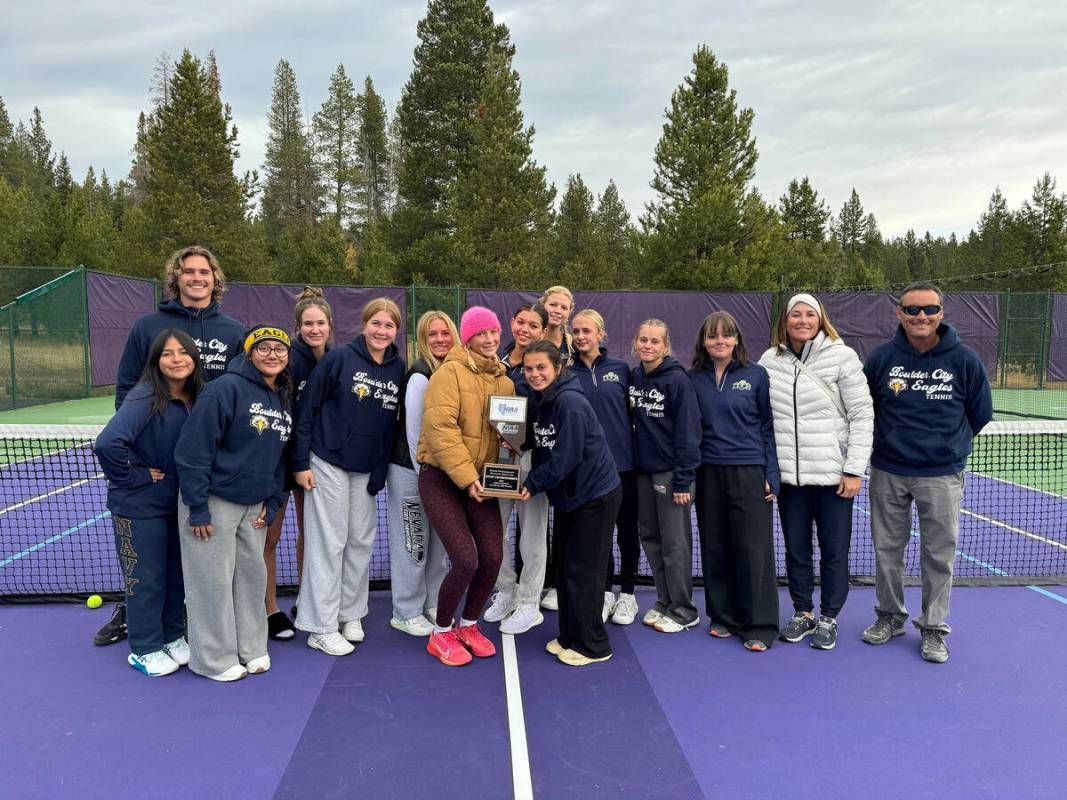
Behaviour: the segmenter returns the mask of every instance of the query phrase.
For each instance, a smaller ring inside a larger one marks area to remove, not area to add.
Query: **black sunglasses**
[[[917,316],[920,312],[924,312],[928,316],[934,316],[942,311],[942,306],[938,304],[930,304],[928,305],[901,305],[900,307],[904,314],[911,316]]]

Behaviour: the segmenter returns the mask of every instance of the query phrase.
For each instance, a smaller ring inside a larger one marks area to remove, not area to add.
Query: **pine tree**
[[[719,62],[708,47],[701,45],[693,56],[694,69],[672,95],[661,137],[655,149],[655,170],[651,185],[658,197],[648,206],[641,223],[646,234],[645,253],[654,283],[661,288],[772,287],[777,263],[781,260],[782,236],[777,216],[750,187],[758,155],[752,132],[753,110],[738,107],[736,91],[729,89],[727,67]]]
[[[1035,280],[1028,281],[1025,288],[1058,290],[1067,286],[1067,271],[1062,262],[1067,261],[1067,194],[1057,192],[1057,181],[1046,171],[1035,183],[1030,199],[1024,201],[1018,213],[1018,218],[1022,231],[1027,265],[1059,264],[1054,271],[1037,276]]]
[[[149,119],[143,111],[139,113],[134,147],[132,152],[133,158],[129,175],[129,181],[131,185],[130,200],[133,205],[138,206],[143,202],[146,195],[146,180],[148,172],[147,137]]]
[[[264,181],[262,200],[262,214],[268,241],[276,244],[287,231],[305,229],[296,235],[303,236],[313,227],[316,217],[316,204],[319,192],[317,176],[312,159],[311,145],[303,124],[301,102],[294,71],[288,62],[282,58],[276,66],[271,106],[267,116],[268,128],[263,169]]]
[[[175,66],[169,86],[169,101],[155,111],[145,134],[146,164],[143,233],[148,239],[141,246],[129,241],[126,248],[133,252],[150,252],[156,260],[155,270],[167,254],[182,245],[197,242],[210,246],[218,255],[229,278],[241,280],[265,277],[266,256],[251,240],[246,218],[246,203],[241,184],[233,172],[238,137],[228,107],[224,107],[203,64],[187,50]]]
[[[829,209],[812,186],[808,177],[804,176],[800,181],[795,179],[791,180],[786,194],[780,198],[780,212],[789,240],[800,240],[819,243],[825,240],[826,228],[830,215]]]
[[[365,80],[364,91],[356,99],[359,123],[357,156],[356,160],[359,172],[356,195],[360,210],[361,226],[380,223],[386,212],[390,182],[386,110],[384,101],[375,91],[372,79],[368,76]]]
[[[328,97],[313,119],[316,161],[326,193],[326,205],[339,225],[344,227],[352,224],[358,199],[356,194],[359,171],[357,166],[359,123],[358,109],[352,81],[347,77],[343,65],[339,64],[331,78]]]
[[[595,233],[593,193],[585,186],[580,174],[569,176],[554,224],[555,251],[552,266],[562,284],[576,288],[607,288],[607,265]]]
[[[70,196],[74,182],[71,172],[69,162],[64,152],[61,152],[55,167],[53,181],[61,203],[66,203]]]
[[[491,51],[500,52],[509,62],[514,52],[507,27],[496,23],[485,0],[430,0],[426,14],[416,27],[420,43],[415,48],[413,72],[403,90],[398,110],[399,131],[404,150],[398,182],[399,204],[390,225],[390,237],[399,258],[400,280],[407,282],[416,272],[436,280],[448,280],[441,267],[451,261],[449,234],[455,226],[445,207],[459,175],[469,172],[475,118]]]
[[[832,232],[846,253],[851,253],[858,249],[862,243],[864,228],[864,210],[857,191],[853,188],[850,196],[831,225]]]
[[[602,288],[612,287],[628,289],[638,289],[638,276],[635,247],[636,232],[630,220],[630,216],[613,180],[610,181],[598,200],[598,204],[593,216],[594,234],[606,266],[606,277],[601,284]]]
[[[465,164],[450,193],[448,211],[455,224],[454,248],[456,268],[453,274],[429,273],[431,280],[444,278],[471,286],[499,287],[540,286],[547,277],[545,253],[554,190],[546,186],[545,170],[532,159],[533,126],[525,127],[520,107],[520,86],[518,74],[511,68],[511,50],[501,50],[490,55]]]
[[[12,124],[2,97],[0,97],[0,178],[4,178],[11,182],[14,177],[11,161],[13,157],[14,137],[14,128]]]

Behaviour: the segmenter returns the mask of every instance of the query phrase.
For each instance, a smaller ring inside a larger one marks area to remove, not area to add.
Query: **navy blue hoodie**
[[[716,383],[714,365],[709,361],[706,368],[689,372],[695,390],[702,423],[701,463],[721,465],[764,465],[771,492],[778,495],[780,487],[780,473],[778,465],[772,415],[769,398],[769,379],[766,370],[758,364],[743,365],[733,360],[723,373],[721,383]]]
[[[939,343],[927,353],[921,353],[910,345],[901,326],[893,340],[876,348],[869,356],[864,367],[875,407],[875,426],[871,465],[891,474],[911,476],[935,476],[961,473],[971,452],[973,438],[992,418],[991,390],[982,364],[976,352],[961,344],[954,328],[942,322],[938,328]]]
[[[131,329],[119,365],[116,378],[116,409],[120,408],[127,393],[138,382],[146,364],[151,344],[161,331],[170,328],[179,329],[189,334],[197,344],[204,381],[209,382],[224,374],[230,361],[241,353],[246,326],[236,320],[221,313],[218,304],[214,302],[204,309],[183,306],[178,298],[159,304],[157,311],[138,318]]]
[[[606,348],[599,347],[600,354],[593,363],[592,368],[586,366],[575,350],[570,369],[578,378],[582,389],[602,427],[619,472],[633,470],[633,429],[630,413],[628,393],[629,389],[630,368],[623,360],[608,356]]]
[[[178,498],[178,476],[174,458],[175,447],[182,429],[190,413],[182,399],[171,399],[160,413],[152,413],[153,387],[146,383],[139,383],[129,392],[122,406],[111,419],[96,440],[95,451],[108,482],[107,506],[113,515],[133,519],[151,518],[176,514]],[[154,483],[149,471],[149,466],[164,472],[164,479]]]
[[[637,472],[643,474],[672,471],[672,492],[690,492],[700,460],[700,445],[701,439],[700,416],[693,387],[682,365],[671,356],[667,356],[658,368],[647,374],[641,364],[631,370],[629,393],[634,422],[634,465]]]
[[[546,492],[552,505],[562,511],[569,512],[607,494],[620,485],[617,469],[594,410],[586,398],[575,375],[563,374],[543,394],[535,392],[539,397],[536,416],[533,420],[533,467],[524,484],[531,493]]]
[[[190,525],[210,525],[209,494],[246,506],[264,502],[267,509],[267,523],[271,522],[281,502],[285,467],[283,454],[290,436],[292,422],[286,399],[280,391],[271,389],[251,361],[241,357],[232,362],[225,375],[207,386],[202,391],[179,438],[175,452],[182,500],[190,509]]]
[[[400,387],[406,368],[396,345],[390,345],[385,352],[382,365],[375,362],[368,351],[364,336],[360,335],[346,346],[335,348],[325,355],[313,371],[301,397],[294,443],[293,469],[296,473],[310,468],[310,453],[345,471],[370,474],[368,492],[374,496],[384,486],[397,416]]]

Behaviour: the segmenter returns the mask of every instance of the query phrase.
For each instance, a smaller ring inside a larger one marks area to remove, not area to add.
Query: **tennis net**
[[[82,597],[89,593],[118,593],[123,583],[114,548],[112,525],[106,505],[106,483],[91,447],[100,428],[91,426],[0,426],[0,600]],[[956,584],[992,584],[1067,583],[1067,421],[993,422],[977,437],[967,472],[955,573]],[[874,571],[874,555],[870,533],[870,507],[865,485],[854,506],[850,569],[854,582],[871,582]],[[297,581],[293,503],[288,504],[277,561],[279,586],[293,586]],[[378,532],[372,557],[371,578],[379,587],[389,580],[387,497],[385,491],[378,496]],[[919,566],[918,520],[914,520],[912,540],[905,553],[907,575],[916,578]],[[779,576],[784,576],[784,549],[776,517],[775,532]],[[699,542],[694,535],[693,575],[700,576]],[[642,555],[641,575],[650,575]]]

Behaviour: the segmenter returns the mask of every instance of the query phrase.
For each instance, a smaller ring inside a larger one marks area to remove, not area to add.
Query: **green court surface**
[[[107,423],[114,414],[114,395],[60,402],[0,412],[0,424],[5,425],[102,425]]]
[[[992,391],[994,408],[997,419],[1008,420],[1021,417],[1030,417],[1052,419],[1067,419],[1067,389],[1026,389],[994,388]]]

